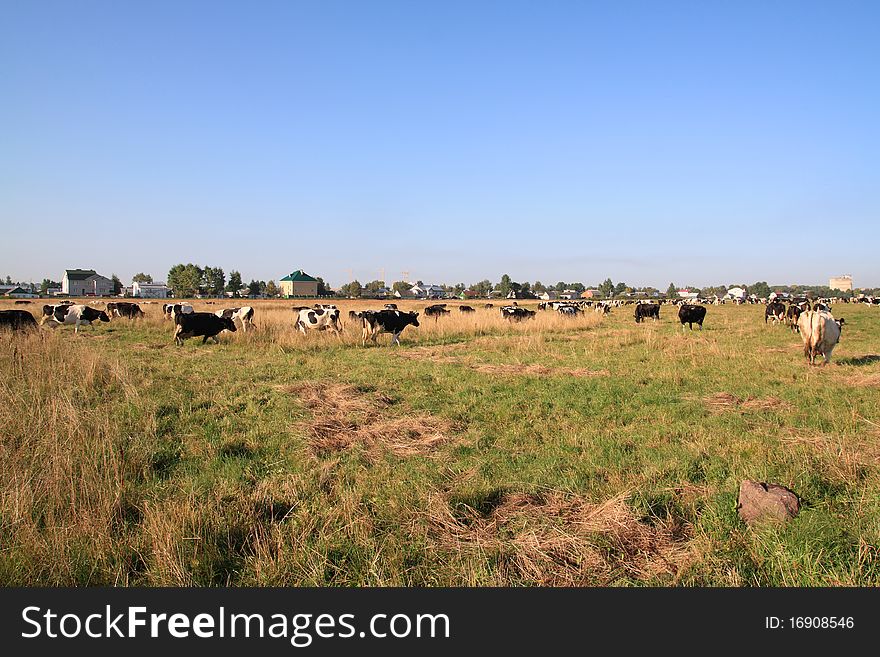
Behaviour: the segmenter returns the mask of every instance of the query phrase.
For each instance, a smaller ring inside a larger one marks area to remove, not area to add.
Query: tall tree
[[[367,291],[376,292],[380,289],[385,287],[385,282],[378,280],[374,280],[367,283],[364,287]]]
[[[252,279],[248,285],[249,295],[255,297],[260,295],[261,286],[259,281]]]
[[[279,292],[276,284],[274,280],[267,281],[265,293],[268,297],[273,298],[277,296]]]
[[[132,277],[132,281],[143,284],[149,284],[153,283],[153,279],[151,275],[140,272],[136,274]]]
[[[113,285],[113,294],[114,296],[118,295],[122,293],[123,286],[120,280],[114,272],[111,276],[111,280]]]
[[[202,284],[203,276],[203,272],[201,268],[191,263],[185,265],[178,264],[172,267],[168,275],[168,284],[174,291],[176,297],[189,297],[199,292]]]
[[[508,274],[504,274],[501,278],[501,280],[497,286],[496,285],[496,290],[500,293],[502,297],[507,297],[507,296],[513,288],[512,287],[512,282],[511,278]]]
[[[233,270],[230,273],[227,285],[226,286],[226,291],[231,292],[237,295],[238,291],[243,287],[243,283],[240,272]]]
[[[606,278],[597,288],[601,295],[603,297],[607,298],[613,296],[614,288],[614,284],[610,278]]]
[[[764,281],[759,281],[748,287],[747,290],[749,294],[754,294],[761,298],[768,298],[771,292],[769,285]]]
[[[344,285],[340,288],[340,292],[343,296],[350,297],[360,297],[362,292],[362,286],[359,281],[355,280],[351,282]]]
[[[670,282],[669,286],[667,289],[666,294],[667,298],[673,299],[678,297],[677,288],[674,283]]]
[[[317,292],[318,296],[330,296],[331,292],[330,288],[326,284],[324,280],[320,277],[316,277],[317,283]]]
[[[225,288],[226,280],[223,269],[219,267],[215,267],[205,266],[203,273],[203,283],[206,293],[210,295],[217,296],[222,294]]]
[[[393,291],[402,293],[411,289],[412,285],[405,281],[397,281],[393,283],[392,288]]]
[[[50,287],[61,288],[61,283],[47,279],[43,279],[43,280],[40,286],[40,294],[45,295]]]

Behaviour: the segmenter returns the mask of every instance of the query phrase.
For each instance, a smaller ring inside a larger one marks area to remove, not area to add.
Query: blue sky
[[[516,280],[599,282],[607,277],[634,285],[826,282],[829,276],[851,272],[857,286],[880,286],[880,154],[879,3],[737,2],[184,2],[9,2],[0,10],[0,274],[22,279],[60,276],[65,267],[90,267],[126,279],[141,270],[163,279],[171,265],[185,261],[240,270],[245,279],[277,279],[299,267],[338,286],[353,275],[365,283],[385,268],[389,283],[408,270],[412,279],[452,284],[510,275]]]

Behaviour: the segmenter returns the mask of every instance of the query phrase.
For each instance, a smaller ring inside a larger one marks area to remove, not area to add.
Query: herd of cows
[[[765,300],[765,322],[785,324],[802,336],[805,356],[812,365],[821,354],[827,364],[841,335],[844,319],[835,319],[831,312],[832,299],[810,300],[803,298],[788,300],[788,305],[777,299]],[[175,324],[174,341],[179,346],[188,338],[201,337],[203,345],[210,338],[219,343],[218,335],[224,331],[235,332],[240,326],[243,333],[254,328],[254,308],[249,306],[226,308],[212,312],[196,312],[190,303],[182,302],[162,305],[163,317]],[[589,310],[603,315],[610,313],[613,306],[634,305],[634,317],[636,324],[648,320],[659,321],[662,302],[644,301],[542,301],[537,311],[524,308],[514,302],[499,307],[501,317],[510,322],[519,322],[535,318],[538,311],[556,311],[560,316],[575,317]],[[113,317],[134,320],[146,316],[139,304],[132,302],[108,302],[104,310],[66,301],[59,304],[43,306],[40,326],[47,324],[53,328],[64,324],[75,325],[75,334],[81,326],[92,326],[96,322],[110,322]],[[406,312],[399,310],[396,304],[390,303],[377,310],[349,311],[349,319],[362,325],[362,347],[369,340],[375,345],[379,333],[390,333],[392,345],[400,345],[400,335],[408,325],[419,327],[419,312]],[[295,328],[303,334],[316,330],[330,330],[341,336],[344,330],[338,306],[330,304],[315,304],[311,306],[294,306]],[[28,310],[0,310],[0,327],[15,330],[38,329],[37,321]],[[678,306],[678,318],[682,326],[696,324],[702,330],[707,311],[707,306],[681,301],[666,301]],[[451,312],[444,304],[435,304],[424,308],[424,316],[437,320]],[[459,313],[474,313],[476,308],[467,305],[458,305]],[[861,302],[877,306],[880,300],[868,299]],[[485,309],[495,308],[493,303],[485,303]]]

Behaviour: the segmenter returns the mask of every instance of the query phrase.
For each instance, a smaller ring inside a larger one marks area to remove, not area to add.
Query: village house
[[[65,270],[62,282],[62,293],[71,296],[112,296],[114,291],[114,285],[112,280],[98,274],[93,270],[75,269]]]
[[[297,270],[280,279],[280,284],[281,296],[285,298],[298,297],[318,297],[318,280],[301,270]]]
[[[133,281],[131,287],[131,296],[139,298],[168,298],[170,295],[170,290],[165,282],[143,283]]]

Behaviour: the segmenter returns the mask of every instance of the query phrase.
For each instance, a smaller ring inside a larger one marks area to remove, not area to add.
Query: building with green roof
[[[280,279],[281,294],[286,298],[295,297],[318,297],[318,280],[301,270],[297,270],[286,276]]]

